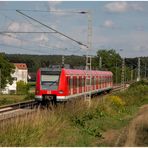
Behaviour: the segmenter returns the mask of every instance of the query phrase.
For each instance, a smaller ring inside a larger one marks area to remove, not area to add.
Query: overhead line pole
[[[92,84],[91,86],[92,82],[92,75],[91,71],[92,67],[91,68],[92,64],[92,59],[91,55],[88,55],[88,51],[90,51],[92,47],[92,20],[91,13],[92,12],[88,11],[88,34],[87,43],[88,45],[86,59],[86,78],[85,80],[86,88],[89,93],[87,94],[85,94],[85,100],[89,102],[89,108],[91,104],[91,98]]]
[[[121,80],[121,84],[123,87],[124,89],[125,85],[125,58],[123,58],[122,63],[122,67]]]
[[[0,69],[0,95],[1,93],[1,67]]]
[[[140,81],[141,77],[140,76],[141,71],[140,70],[140,56],[138,59],[138,74],[137,81]]]
[[[66,35],[61,32],[60,32],[53,28],[41,22],[26,14],[20,11],[21,10],[16,10],[17,12],[26,17],[38,23],[51,30],[52,30],[57,33],[75,42],[80,45],[85,46],[87,49],[88,47],[88,46],[84,44],[83,43],[76,40]]]

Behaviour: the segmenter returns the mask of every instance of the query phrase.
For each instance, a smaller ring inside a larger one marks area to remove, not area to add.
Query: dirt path
[[[123,145],[127,147],[144,146],[148,146],[148,104],[143,106],[142,106],[139,111],[135,118],[134,118],[130,124],[128,129],[127,132],[127,139],[126,137],[125,145]]]
[[[109,130],[103,134],[104,139],[99,142],[103,143],[106,143],[108,147],[109,146],[114,146],[118,147],[122,146],[131,147],[139,147],[137,146],[144,147],[148,147],[148,104],[141,107],[136,115],[133,119],[128,126],[121,128],[123,129],[117,130]]]

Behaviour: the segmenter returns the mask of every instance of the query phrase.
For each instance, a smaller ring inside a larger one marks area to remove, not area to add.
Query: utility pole
[[[1,93],[1,87],[2,89],[1,84],[1,67],[0,70],[0,95]]]
[[[64,54],[62,57],[62,68],[64,68],[65,60]]]
[[[117,83],[117,60],[116,62],[116,85]]]
[[[102,57],[100,55],[99,60],[99,68],[101,71],[102,65]]]
[[[138,74],[137,81],[140,81],[141,77],[140,79],[140,56],[138,59]]]
[[[87,49],[86,64],[86,77],[85,81],[86,91],[89,93],[85,94],[85,101],[88,101],[89,105],[90,108],[91,102],[91,93],[92,87],[91,83],[92,85],[92,81],[91,66],[92,59],[91,55],[88,55],[88,51],[90,51],[92,47],[92,20],[91,13],[92,12],[88,11],[88,29],[87,44],[88,48]]]
[[[125,82],[125,59],[124,57],[122,63],[122,67],[121,80],[121,84],[124,88]]]
[[[133,81],[133,66],[131,66],[131,81]]]
[[[147,76],[147,66],[145,62],[145,80]]]

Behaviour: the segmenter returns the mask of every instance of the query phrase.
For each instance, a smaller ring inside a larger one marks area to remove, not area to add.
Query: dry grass
[[[109,99],[99,99],[101,98],[96,99],[92,99],[91,105],[92,106],[88,107],[88,103],[82,99],[76,100],[71,101],[65,104],[61,104],[61,105],[51,110],[39,110],[34,114],[28,116],[28,115],[22,118],[17,118],[8,123],[0,124],[0,132],[1,130],[0,139],[0,146],[15,146],[13,147],[20,146],[54,146],[115,146],[112,142],[116,141],[114,138],[118,138],[118,134],[117,130],[119,130],[129,123],[132,118],[133,114],[137,111],[137,104],[131,104],[132,102],[136,102],[139,96],[136,91],[136,95],[130,103],[129,105],[123,105],[120,108],[119,102],[121,105],[121,99],[126,99],[123,101],[128,102],[129,97],[134,96],[133,92],[126,94],[120,94],[120,99],[114,99],[110,102],[106,101]],[[109,136],[105,138],[103,133],[107,132],[107,130],[116,131],[116,133],[110,133],[113,134],[113,140],[109,139],[111,136]],[[143,95],[140,91],[140,97],[144,97],[146,99],[146,95],[147,89],[146,87],[142,87]],[[145,100],[139,99],[144,102]],[[102,140],[104,137],[105,141]]]
[[[26,95],[2,95],[1,93],[0,98],[0,105],[3,105],[10,104],[22,101],[25,99]]]

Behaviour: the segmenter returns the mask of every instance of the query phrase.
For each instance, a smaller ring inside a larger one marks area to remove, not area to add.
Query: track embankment
[[[127,131],[127,135],[126,139],[125,144],[124,146],[128,147],[143,146],[141,147],[148,146],[148,104],[143,106],[141,106],[139,111],[135,118],[132,120]]]

